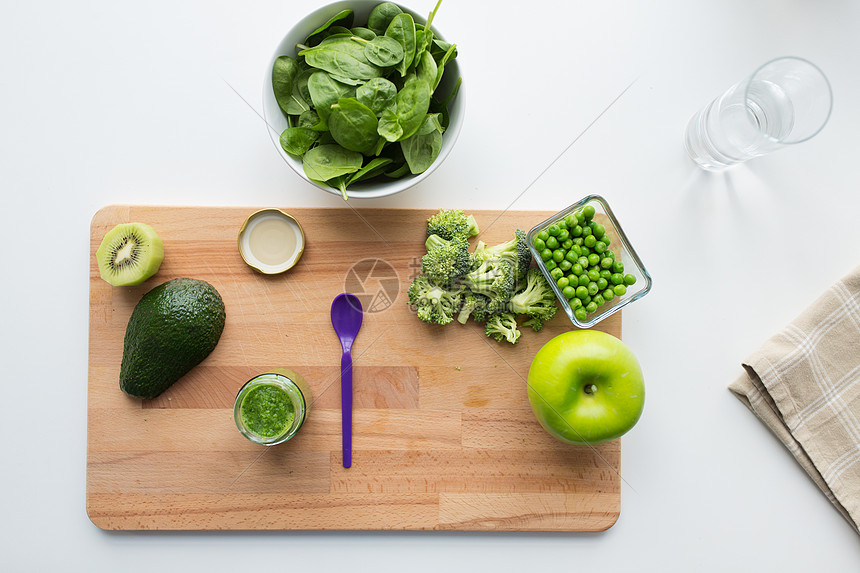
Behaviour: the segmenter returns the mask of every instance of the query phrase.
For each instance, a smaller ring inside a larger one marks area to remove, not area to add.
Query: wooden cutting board
[[[308,244],[300,264],[283,275],[263,276],[245,265],[237,250],[237,232],[252,208],[133,206],[109,206],[96,213],[91,228],[88,430],[86,506],[90,519],[102,529],[459,530],[518,530],[597,531],[613,526],[620,512],[620,441],[592,447],[572,446],[556,441],[539,426],[529,407],[525,382],[532,357],[545,341],[574,327],[561,311],[539,334],[526,327],[517,346],[488,339],[479,324],[436,326],[420,322],[406,305],[406,291],[421,262],[426,219],[433,211],[378,209],[286,209],[302,223]],[[220,291],[227,309],[226,328],[214,353],[157,399],[144,401],[127,397],[117,385],[127,318],[143,294],[163,281],[182,276],[207,280]],[[238,433],[231,414],[236,391],[251,377],[278,366],[300,371],[312,387],[313,403],[306,424],[292,441],[270,448],[251,443]],[[117,223],[135,221],[150,223],[164,240],[165,260],[158,274],[138,287],[112,287],[100,279],[94,256],[103,235]],[[328,318],[331,300],[343,290],[363,294],[364,324],[354,347],[354,457],[351,469],[342,468],[339,369],[341,350]],[[475,215],[488,245],[508,240],[516,226],[527,230],[552,213],[523,211],[476,211]],[[619,313],[599,325],[601,329],[620,337],[621,318]]]

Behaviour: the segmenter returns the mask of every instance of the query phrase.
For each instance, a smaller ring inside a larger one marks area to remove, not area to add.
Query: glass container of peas
[[[597,194],[586,197],[532,228],[528,234],[528,243],[537,264],[550,283],[562,307],[574,325],[580,328],[589,328],[616,312],[628,304],[646,295],[651,289],[652,279],[624,233],[605,199]]]

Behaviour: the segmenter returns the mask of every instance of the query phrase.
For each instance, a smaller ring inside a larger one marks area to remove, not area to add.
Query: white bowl
[[[340,196],[339,190],[312,181],[304,174],[301,158],[294,157],[285,152],[280,144],[280,135],[289,125],[275,98],[271,77],[272,68],[277,57],[282,55],[297,56],[296,44],[304,41],[313,31],[339,12],[346,9],[353,9],[356,25],[364,24],[372,8],[383,0],[352,0],[335,2],[313,11],[303,18],[290,29],[275,50],[266,70],[263,88],[263,112],[269,134],[278,152],[289,166],[303,179],[325,191]],[[441,164],[451,151],[462,127],[464,112],[464,90],[462,84],[456,96],[449,104],[449,125],[444,134],[440,153],[432,165],[421,174],[378,182],[358,182],[348,187],[349,198],[374,198],[388,196],[402,191],[424,180]],[[462,73],[458,57],[447,63],[444,77],[438,89],[441,94],[449,93]],[[398,4],[403,11],[411,14],[417,23],[425,24],[427,17]],[[436,20],[441,17],[445,21],[445,6],[436,13]],[[434,24],[431,28],[437,38],[445,40]]]

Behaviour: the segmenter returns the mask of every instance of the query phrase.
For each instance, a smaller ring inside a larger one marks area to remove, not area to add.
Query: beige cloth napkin
[[[729,387],[780,439],[842,515],[860,532],[860,266],[835,284],[781,332],[772,337],[742,364],[746,372]]]

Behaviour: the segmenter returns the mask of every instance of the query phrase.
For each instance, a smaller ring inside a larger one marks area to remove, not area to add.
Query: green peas
[[[596,282],[598,286],[601,291],[607,289],[608,285],[608,282],[606,278],[600,277],[596,280]]]
[[[548,248],[547,248],[541,251],[541,259],[545,261],[552,259],[552,252],[553,251]]]
[[[592,297],[589,295],[588,295],[582,299],[581,300],[584,306],[585,305],[586,305],[592,301]]]
[[[584,238],[590,236],[592,236],[593,231],[592,230],[589,226],[584,226],[582,232],[583,239]]]
[[[567,224],[565,220],[561,220],[557,223],[556,224],[560,230],[561,231],[567,230]]]
[[[569,260],[565,259],[558,263],[558,269],[559,267],[562,271],[566,272],[570,270],[572,266],[572,264]]]
[[[573,264],[571,270],[572,273],[578,277],[579,276],[583,274],[584,270],[582,266],[582,265],[577,262],[577,263]]]
[[[620,285],[624,282],[623,279],[623,275],[617,272],[612,274],[610,278],[610,282],[614,285]]]
[[[614,273],[623,273],[624,271],[624,265],[622,261],[615,260],[613,263],[612,269]]]
[[[587,258],[589,263],[589,266],[597,266],[600,260],[600,256],[594,253],[590,254],[589,254]]]
[[[569,280],[565,277],[563,276],[557,280],[557,286],[562,290],[569,286]]]
[[[567,226],[568,230],[572,230],[577,224],[577,220],[573,214],[569,214],[565,219],[565,222]]]
[[[575,290],[576,297],[582,299],[589,295],[588,289],[584,286],[578,286]]]
[[[537,238],[543,241],[546,241],[549,236],[549,234],[546,230],[542,230],[537,234]]]
[[[594,251],[599,254],[601,254],[605,252],[607,248],[607,245],[602,241],[597,241],[594,246]]]
[[[584,238],[584,245],[587,247],[591,248],[595,247],[597,241],[594,235],[589,235]]]
[[[538,252],[542,251],[546,248],[546,244],[544,240],[539,238],[536,238],[533,243],[533,245]]]
[[[550,276],[551,276],[553,280],[557,281],[559,279],[564,276],[564,275],[563,271],[556,266],[552,269],[550,271]]]
[[[601,269],[599,275],[600,273],[600,277],[605,279],[609,282],[612,273],[609,270],[605,269]]]
[[[595,209],[594,207],[590,205],[586,205],[581,211],[585,220],[590,220],[594,217],[595,213]]]
[[[605,234],[600,240],[606,244],[608,246],[610,245],[611,241],[609,235]]]
[[[576,244],[574,242],[570,250],[578,256],[582,255],[581,249],[583,248],[581,246]]]
[[[577,254],[573,251],[569,250],[565,256],[566,257],[564,258],[572,263],[577,263],[578,259],[578,258]]]
[[[570,298],[569,303],[571,308],[574,310],[583,306],[582,304],[582,300],[574,296]],[[571,288],[573,287],[569,287],[567,288]]]
[[[605,234],[605,227],[598,223],[593,223],[591,226],[593,234],[598,240],[602,238]]]
[[[613,285],[613,290],[616,295],[621,296],[625,294],[626,292],[626,286],[623,284],[618,284],[614,286]]]
[[[584,242],[583,241],[583,245],[580,246],[580,254],[584,256],[589,256],[587,255],[591,254],[591,249],[584,244]]]
[[[577,260],[577,263],[582,266],[583,269],[587,269],[590,265],[589,264],[588,258],[584,256],[580,256]]]
[[[598,293],[593,297],[592,302],[596,303],[597,308],[605,304],[605,300],[603,296],[602,295]]]
[[[587,286],[587,291],[589,295],[593,297],[595,295],[599,292],[599,288],[596,282],[590,282]]]
[[[592,300],[592,301],[587,304],[585,308],[587,313],[592,313],[596,311],[598,305]]]
[[[579,211],[575,213],[575,217],[578,223],[580,223],[580,224],[585,221],[585,217],[582,211]]]
[[[546,241],[545,243],[547,248],[548,248],[552,250],[558,249],[560,245],[558,239],[554,236],[550,236]]]
[[[585,286],[590,282],[591,282],[587,275],[587,273],[583,273],[583,274],[579,276],[578,284],[581,286]]]
[[[606,301],[610,301],[614,299],[615,294],[613,290],[614,289],[608,288],[604,291],[603,291],[602,295]]]
[[[590,281],[595,282],[600,278],[599,273],[596,269],[592,268],[588,270],[587,275]]]
[[[613,263],[613,259],[607,256],[601,259],[600,264],[602,268],[607,270],[610,269]]]
[[[551,271],[556,268],[557,268],[557,264],[550,258],[549,260],[545,261],[545,266],[547,270]]]
[[[574,315],[576,319],[584,323],[587,319],[587,312],[585,308],[579,307],[581,308],[578,308],[574,311]]]
[[[558,242],[563,242],[570,238],[570,234],[568,230],[565,228],[566,229],[562,229],[557,238]]]
[[[572,308],[574,305],[574,301],[579,304],[577,306],[581,305],[581,300],[575,297],[575,289],[571,286],[565,286],[562,290],[562,295],[567,299],[572,299],[570,301]]]
[[[573,241],[571,239],[567,239],[562,243],[561,244],[561,248],[564,248],[565,250],[569,250],[571,249],[573,245]]]
[[[564,249],[558,249],[554,250],[552,254],[552,259],[557,263],[559,263],[564,260],[565,254],[563,250]]]
[[[575,287],[578,283],[578,276],[571,274],[570,274],[566,276],[568,280],[570,285]]]
[[[583,243],[583,238],[581,237],[575,237],[573,240],[574,245],[582,245]]]
[[[557,224],[551,224],[547,229],[547,231],[549,235],[554,237],[558,236],[561,231],[561,230]]]
[[[572,236],[576,237],[580,237],[582,234],[583,228],[581,225],[577,224],[569,228],[570,232]]]
[[[625,274],[623,278],[625,285],[632,285],[636,282],[636,278],[631,274]]]

